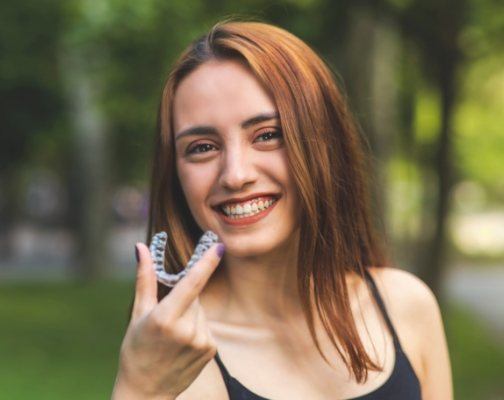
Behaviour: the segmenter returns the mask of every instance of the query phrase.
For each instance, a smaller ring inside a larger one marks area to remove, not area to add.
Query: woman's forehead
[[[273,101],[257,79],[243,64],[237,61],[209,61],[199,67],[182,80],[175,93],[173,113],[175,132],[186,129],[193,125],[233,126],[239,124],[251,116],[269,112],[275,112],[276,108]]]

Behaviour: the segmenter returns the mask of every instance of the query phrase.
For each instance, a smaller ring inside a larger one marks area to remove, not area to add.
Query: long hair
[[[148,237],[161,230],[168,232],[166,259],[169,271],[173,273],[180,271],[188,260],[202,231],[191,215],[177,176],[173,137],[173,105],[175,93],[180,82],[199,66],[210,60],[241,60],[262,84],[273,98],[278,110],[290,168],[301,203],[300,240],[297,271],[298,289],[304,313],[313,341],[324,360],[330,364],[321,350],[314,327],[314,312],[318,313],[329,338],[349,370],[359,382],[366,381],[369,370],[382,370],[367,354],[359,337],[351,311],[345,275],[351,271],[363,276],[365,267],[384,265],[384,255],[373,226],[369,203],[365,146],[343,96],[330,70],[314,51],[301,40],[283,29],[265,23],[226,21],[217,24],[205,35],[192,43],[181,55],[174,65],[165,84],[160,105],[151,184]],[[158,296],[160,300],[169,292],[159,284]]]

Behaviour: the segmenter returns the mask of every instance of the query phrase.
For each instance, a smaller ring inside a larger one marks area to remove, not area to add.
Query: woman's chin
[[[269,254],[275,251],[275,246],[272,246],[271,243],[262,245],[260,244],[251,244],[245,245],[242,243],[227,243],[224,241],[226,247],[225,254],[235,258],[245,258],[258,257]]]

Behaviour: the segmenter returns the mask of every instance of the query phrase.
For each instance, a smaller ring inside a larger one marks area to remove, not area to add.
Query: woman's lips
[[[232,217],[226,215],[221,209],[215,210],[219,216],[226,224],[236,226],[242,226],[252,224],[266,217],[276,205],[280,199],[278,199],[272,204],[267,208],[254,215],[246,217],[234,218],[230,218]]]

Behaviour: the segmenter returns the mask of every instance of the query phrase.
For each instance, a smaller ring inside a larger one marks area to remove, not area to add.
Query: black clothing
[[[419,381],[409,361],[400,344],[398,337],[389,317],[384,304],[377,287],[369,272],[366,269],[366,276],[371,286],[372,292],[377,302],[392,335],[395,351],[395,362],[393,370],[389,378],[383,385],[369,393],[349,400],[421,400],[421,390]],[[252,392],[230,375],[217,353],[215,358],[223,376],[230,400],[269,400]]]

